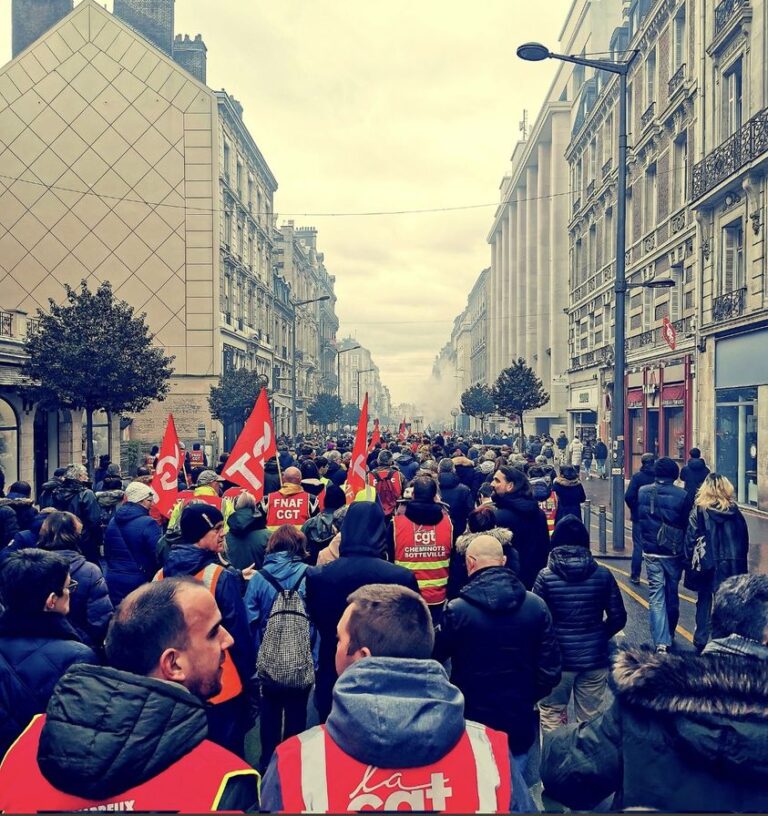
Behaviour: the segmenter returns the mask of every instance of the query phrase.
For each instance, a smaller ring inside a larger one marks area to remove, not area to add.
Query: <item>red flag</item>
[[[358,424],[353,450],[347,477],[347,495],[354,497],[357,493],[365,488],[366,482],[367,427],[368,423],[368,397],[366,393]]]
[[[402,442],[406,441],[407,437],[407,429],[405,417],[400,425],[399,432],[399,440]]]
[[[245,488],[254,495],[258,501],[264,497],[265,462],[277,454],[277,450],[266,390],[262,389],[254,408],[236,442],[222,472],[223,477]]]
[[[381,436],[379,424],[379,419],[374,419],[374,426],[369,445],[368,450],[369,452],[373,450],[377,444],[381,442]]]
[[[170,413],[159,453],[156,470],[151,485],[153,493],[153,502],[157,511],[165,517],[169,517],[178,495],[178,480],[181,456],[181,451],[173,417]]]

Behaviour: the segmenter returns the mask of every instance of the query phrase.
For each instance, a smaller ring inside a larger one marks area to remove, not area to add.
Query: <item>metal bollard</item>
[[[607,538],[606,515],[606,505],[599,505],[598,510],[598,536],[599,554],[607,554]]]
[[[583,519],[583,523],[587,530],[591,534],[591,500],[586,500],[583,504]]]

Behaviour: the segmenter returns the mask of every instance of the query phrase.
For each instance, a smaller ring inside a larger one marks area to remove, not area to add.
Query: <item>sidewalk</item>
[[[768,514],[754,511],[750,509],[741,508],[748,525],[750,540],[750,550],[749,559],[751,572],[768,573]],[[597,542],[597,514],[599,505],[605,505],[608,519],[608,553],[612,553],[610,540],[612,525],[611,481],[593,478],[583,481],[586,494],[592,505],[591,521],[593,540]],[[631,530],[628,511],[625,507],[626,513],[625,519],[627,556],[631,554]]]

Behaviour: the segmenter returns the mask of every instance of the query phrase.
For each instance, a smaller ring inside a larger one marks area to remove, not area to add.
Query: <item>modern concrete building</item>
[[[469,385],[481,384],[490,386],[488,370],[488,278],[490,274],[490,268],[486,268],[480,274],[468,297],[467,312],[470,328],[471,341],[469,371]]]

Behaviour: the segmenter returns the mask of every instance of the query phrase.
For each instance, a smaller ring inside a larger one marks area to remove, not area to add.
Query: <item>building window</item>
[[[686,8],[683,4],[673,20],[673,39],[672,58],[673,62],[671,74],[673,73],[683,65],[686,61]]]
[[[656,100],[657,92],[657,67],[656,48],[650,50],[646,60],[645,69],[645,110]]]
[[[722,125],[723,129],[722,138],[724,139],[738,131],[742,125],[742,93],[743,89],[742,76],[743,65],[742,58],[738,58],[723,75],[722,90]]]
[[[253,193],[254,183],[253,179],[249,174],[247,185],[247,203],[249,211],[252,212],[253,210]]]
[[[243,167],[242,163],[238,159],[236,166],[236,187],[238,194],[242,199],[243,196]]]
[[[589,175],[590,181],[596,181],[598,171],[597,164],[597,143],[596,139],[592,139],[589,150]]]
[[[229,182],[230,176],[230,147],[228,143],[224,140],[223,153],[223,166],[225,179]]]
[[[716,471],[730,479],[736,490],[737,501],[741,504],[757,506],[758,404],[758,388],[736,388],[734,389],[717,389],[716,394]]]
[[[743,219],[739,219],[722,228],[722,254],[720,284],[720,294],[725,294],[745,287],[745,269]]]
[[[603,152],[602,159],[604,165],[608,160],[613,158],[614,152],[613,146],[614,140],[614,121],[613,114],[610,114],[607,119],[604,129],[603,142]]]
[[[614,253],[614,240],[613,211],[612,208],[605,211],[604,227],[603,234],[604,244],[603,263],[606,264],[612,261]]]
[[[653,329],[656,324],[655,313],[655,303],[654,290],[649,288],[642,289],[642,321],[643,331],[649,331]]]
[[[225,209],[224,214],[224,234],[223,239],[225,248],[229,249],[231,248],[232,234],[232,213],[228,210]]]
[[[656,164],[647,167],[645,178],[643,204],[643,232],[646,233],[653,229],[656,223],[657,201],[657,179]]]
[[[0,465],[5,475],[6,488],[18,479],[18,423],[16,414],[11,404],[4,399],[0,398]]]
[[[582,240],[578,239],[575,243],[574,248],[574,274],[573,285],[578,286],[582,281],[582,274],[581,274],[583,259],[583,247]]]
[[[681,208],[685,203],[687,195],[688,159],[688,141],[687,132],[682,134],[675,140],[673,148],[673,209]]]
[[[590,277],[597,269],[597,234],[595,225],[592,225],[589,230],[589,265],[585,277]]]

